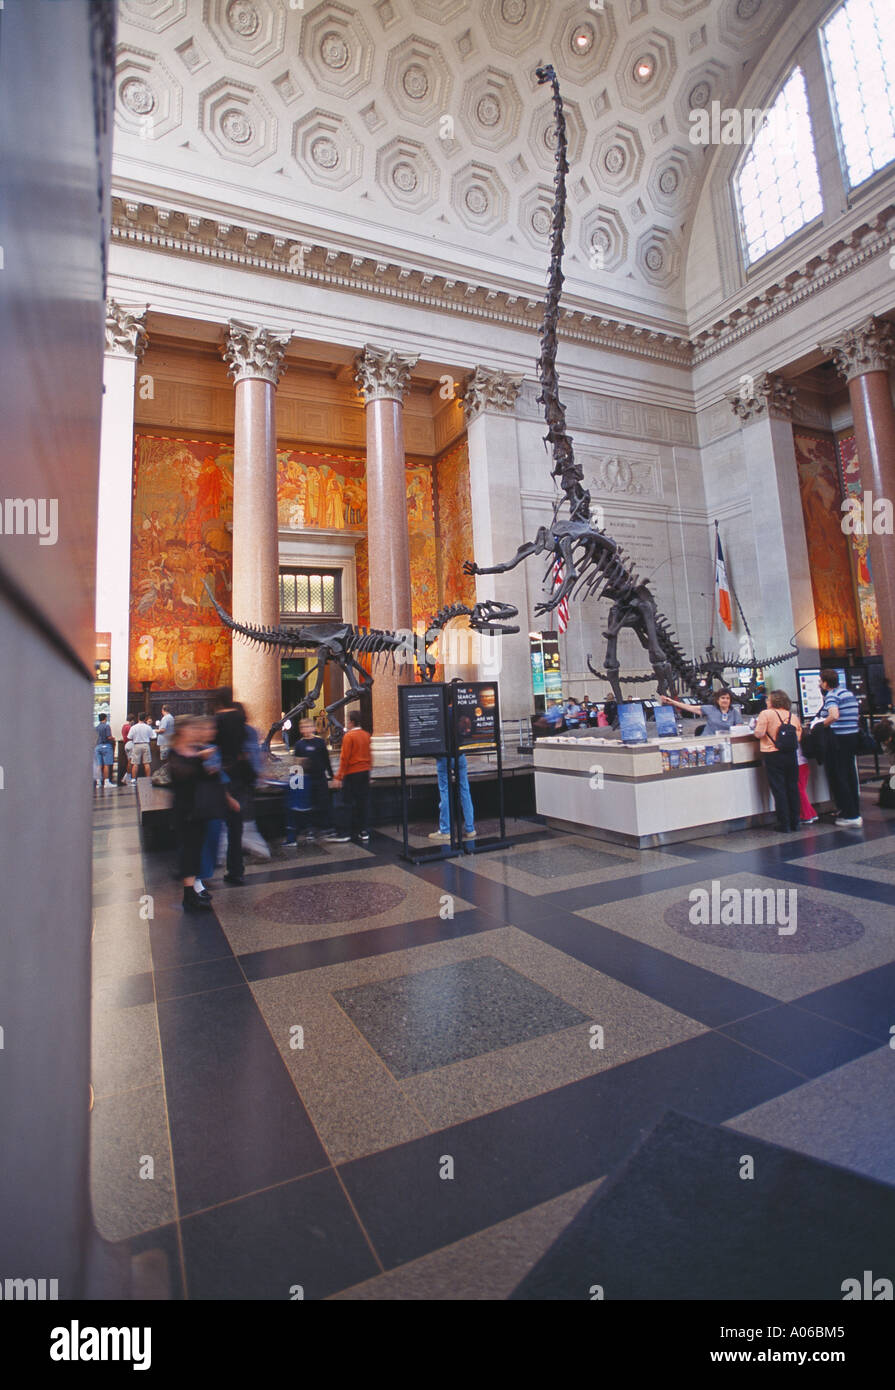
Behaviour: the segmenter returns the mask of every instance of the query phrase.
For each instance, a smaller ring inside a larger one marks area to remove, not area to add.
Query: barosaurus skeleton
[[[554,68],[548,65],[537,68],[538,83],[551,83],[553,92],[555,143],[555,172],[550,264],[538,363],[539,403],[543,404],[547,429],[545,442],[551,446],[554,463],[552,475],[560,479],[563,496],[557,500],[551,525],[539,527],[534,540],[524,543],[510,560],[486,568],[467,560],[463,570],[470,575],[503,574],[534,555],[549,555],[543,583],[553,585],[548,597],[534,608],[538,617],[553,612],[565,598],[607,598],[612,602],[606,632],[605,674],[617,702],[622,700],[618,639],[621,630],[630,628],[647,651],[660,694],[674,695],[694,663],[689,662],[665,618],[660,614],[649,584],[637,574],[633,563],[616,542],[592,519],[589,493],[584,489],[582,466],[575,461],[573,443],[566,427],[566,410],[560,398],[556,365],[559,307],[564,278],[562,269],[566,207],[567,139],[562,97]],[[762,663],[740,662],[744,666],[773,665],[789,656]],[[560,510],[568,504],[569,517],[560,519]]]

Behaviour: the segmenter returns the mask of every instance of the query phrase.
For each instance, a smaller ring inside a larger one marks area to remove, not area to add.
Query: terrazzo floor
[[[155,1252],[169,1298],[277,1300],[300,1284],[305,1299],[504,1300],[669,1108],[742,1131],[895,1185],[895,1121],[891,1104],[891,1002],[895,992],[895,821],[865,797],[863,831],[841,830],[825,822],[788,837],[756,830],[643,852],[551,831],[535,820],[507,820],[508,847],[415,865],[404,860],[394,826],[374,830],[369,844],[272,845],[272,859],[248,861],[244,888],[213,882],[214,912],[184,917],[169,853],[143,853],[134,797],[95,796],[93,1093],[91,1192],[99,1234],[128,1252]],[[425,847],[431,825],[419,825],[411,844]],[[499,827],[482,823],[482,841]]]

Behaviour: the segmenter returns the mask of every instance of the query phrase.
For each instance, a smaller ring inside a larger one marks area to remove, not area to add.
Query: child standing
[[[318,735],[312,718],[305,718],[301,720],[299,736],[292,749],[293,753],[304,761],[309,789],[311,809],[311,824],[308,830],[308,838],[313,838],[314,830],[323,831],[332,827],[330,808],[329,781],[334,776],[325,740]]]
[[[312,805],[310,779],[307,759],[301,759],[290,770],[289,780],[286,793],[287,825],[285,845],[297,845],[297,832],[301,832],[302,838],[306,841],[312,841],[314,837],[311,831],[311,817]]]
[[[356,836],[361,844],[369,844],[368,813],[370,772],[372,767],[371,740],[369,734],[361,727],[360,714],[352,710],[348,715],[348,729],[341,745],[339,769],[332,786],[343,788],[346,824],[341,832],[331,837],[334,841],[345,842]]]

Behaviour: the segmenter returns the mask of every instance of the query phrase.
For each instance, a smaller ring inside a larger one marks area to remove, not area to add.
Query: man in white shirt
[[[148,775],[151,768],[151,755],[150,750],[151,740],[155,735],[154,731],[140,714],[137,722],[131,726],[129,733],[129,739],[132,745],[132,765],[135,770],[133,774],[134,778],[139,777],[141,767],[145,767],[147,771],[144,775]]]
[[[167,759],[170,747],[170,742],[173,732],[175,720],[167,705],[162,705],[162,716],[159,722],[157,733],[157,741],[161,762]]]

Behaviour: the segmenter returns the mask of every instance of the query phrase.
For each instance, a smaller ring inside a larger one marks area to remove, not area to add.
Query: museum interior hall
[[[891,1300],[895,1275],[895,712],[895,4],[881,0],[8,0],[0,8],[0,110],[10,141],[0,252],[0,853],[7,920],[0,929],[0,1077],[9,1138],[1,1176],[0,1293],[55,1279],[60,1300],[248,1301]]]

